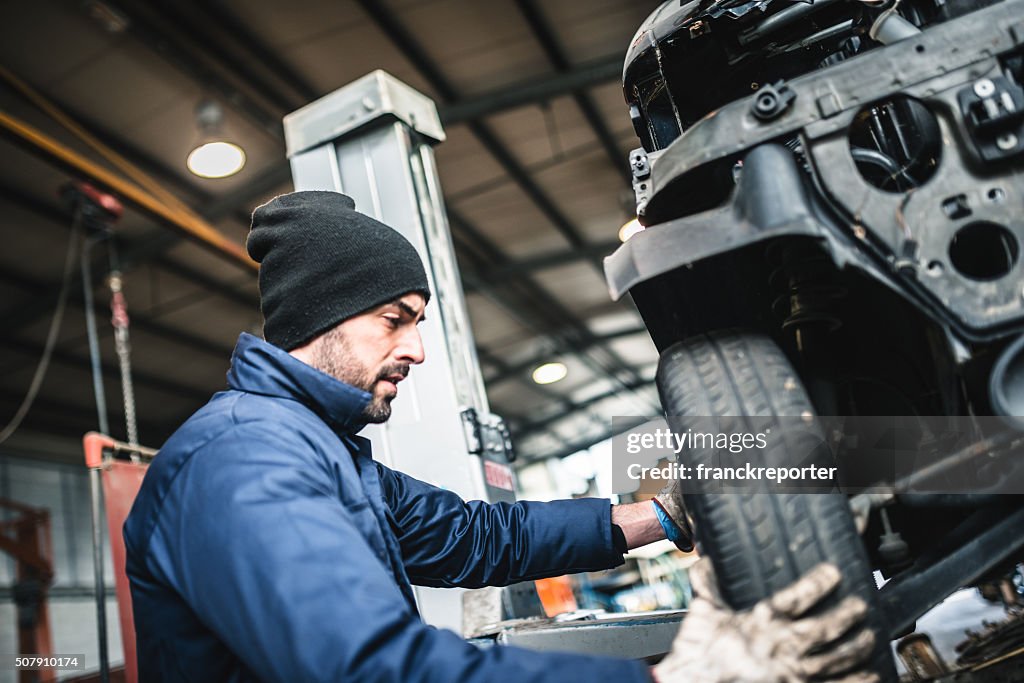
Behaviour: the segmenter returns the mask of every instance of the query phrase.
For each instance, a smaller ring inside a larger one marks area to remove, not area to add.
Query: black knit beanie
[[[262,311],[265,319],[264,336],[268,342],[285,350],[294,349],[346,319],[411,292],[418,292],[429,300],[428,282],[421,259],[412,244],[397,231],[355,210],[354,200],[344,194],[327,191],[302,191],[279,196],[255,209],[247,242],[248,254],[260,264],[259,285]]]

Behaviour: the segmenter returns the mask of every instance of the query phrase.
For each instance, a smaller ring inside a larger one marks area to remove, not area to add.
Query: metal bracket
[[[1005,159],[1024,152],[1024,88],[1011,82],[1005,77],[998,76],[990,78],[982,78],[957,93],[957,99],[967,128],[982,158],[987,161]]]
[[[763,122],[771,121],[779,117],[789,108],[796,97],[796,93],[781,80],[775,83],[762,87],[754,98],[751,107],[751,112],[755,118]]]
[[[642,148],[638,148],[631,151],[629,157],[629,162],[633,180],[632,184],[635,196],[637,215],[642,214],[642,209],[647,203],[651,187],[649,182],[651,171],[651,164],[647,152]]]
[[[503,418],[491,413],[480,414],[475,408],[467,408],[460,413],[465,433],[469,452],[482,457],[486,455],[494,457],[500,461],[512,462],[515,458],[510,433]]]
[[[641,148],[631,150],[630,157],[630,162],[631,172],[634,180],[643,180],[650,176],[650,164],[646,152]]]

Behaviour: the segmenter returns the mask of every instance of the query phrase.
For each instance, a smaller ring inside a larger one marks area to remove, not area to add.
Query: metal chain
[[[136,411],[133,383],[131,373],[129,330],[129,319],[125,300],[122,290],[122,279],[120,271],[112,271],[109,280],[109,284],[112,295],[111,302],[112,322],[114,329],[115,345],[119,363],[128,443],[133,446],[138,446],[138,437]]]

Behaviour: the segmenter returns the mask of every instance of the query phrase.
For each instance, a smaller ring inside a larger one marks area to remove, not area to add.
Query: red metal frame
[[[19,512],[17,517],[0,523],[0,550],[15,558],[17,570],[16,588],[33,584],[38,593],[33,616],[23,620],[23,607],[18,607],[18,654],[29,654],[47,657],[53,654],[47,602],[47,592],[53,578],[52,547],[49,511],[32,507],[10,500],[0,499],[0,507]],[[56,672],[50,668],[37,671],[23,670],[19,672],[19,683],[51,683],[56,680]]]
[[[126,573],[126,552],[122,531],[126,519],[140,488],[146,471],[155,451],[119,442],[102,434],[90,432],[82,439],[86,465],[90,469],[97,469],[101,472],[109,537],[113,560],[115,584],[125,661],[125,683],[138,683],[138,677],[135,632],[129,583]],[[132,453],[132,460],[123,460],[112,457],[114,452]]]

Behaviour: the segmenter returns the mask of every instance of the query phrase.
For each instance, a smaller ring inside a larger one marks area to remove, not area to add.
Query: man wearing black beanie
[[[334,192],[294,192],[256,208],[247,247],[258,263],[265,340],[242,333],[228,374],[228,390],[218,393],[168,440],[152,463],[124,528],[138,650],[139,681],[803,681],[819,674],[845,671],[871,649],[862,634],[834,654],[823,649],[825,635],[808,639],[805,650],[777,646],[797,632],[826,635],[835,640],[863,617],[865,603],[854,601],[808,619],[800,619],[840,582],[834,567],[811,573],[778,599],[758,606],[749,616],[732,613],[723,604],[702,597],[692,607],[675,647],[652,672],[642,662],[511,648],[477,649],[449,631],[428,628],[419,618],[412,586],[485,587],[622,565],[624,551],[668,536],[686,548],[690,545],[680,507],[662,499],[660,515],[647,503],[611,507],[605,499],[489,504],[431,486],[372,460],[369,441],[356,435],[368,422],[384,422],[391,414],[391,402],[411,368],[425,359],[418,327],[430,298],[429,281],[416,249],[398,232],[356,211],[352,199]],[[706,659],[707,647],[727,647],[721,658]],[[872,677],[842,678],[852,683],[869,683]],[[713,581],[704,576],[705,593],[713,593]]]

